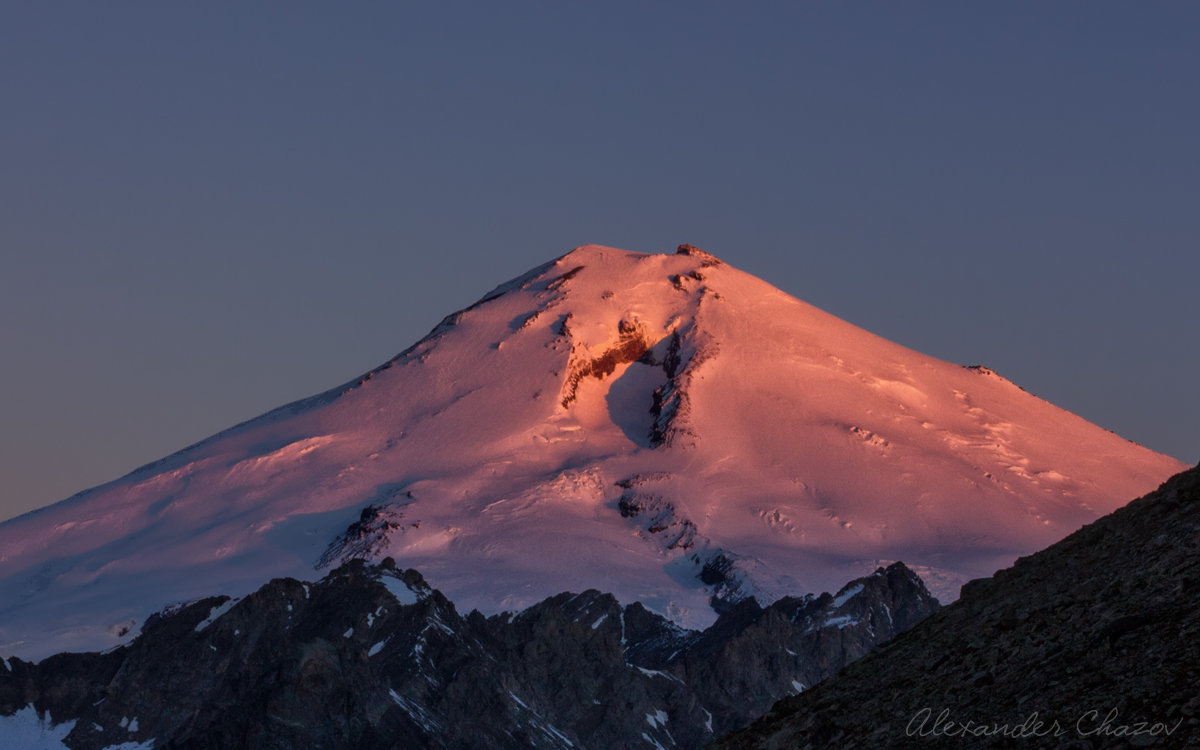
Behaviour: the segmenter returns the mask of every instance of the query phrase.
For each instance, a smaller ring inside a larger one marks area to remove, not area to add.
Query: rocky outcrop
[[[359,520],[353,523],[330,543],[315,565],[318,571],[355,559],[369,559],[373,557],[382,557],[381,553],[387,546],[394,534],[401,533],[407,528],[420,529],[420,520],[406,521],[402,504],[369,504],[361,510]],[[406,500],[412,502],[411,492],[406,492]]]
[[[689,244],[682,244],[677,247],[676,254],[685,255],[699,259],[701,261],[700,265],[702,268],[715,266],[723,264],[721,260],[715,256],[699,248]]]
[[[658,494],[645,491],[643,486],[656,478],[636,475],[616,483],[623,491],[617,503],[618,511],[622,517],[638,520],[646,533],[657,536],[665,550],[691,550],[697,539],[697,529],[693,521],[678,515],[674,505]]]
[[[1200,467],[1172,477],[1158,489],[990,578],[964,585],[960,600],[814,689],[779,702],[766,717],[716,745],[721,748],[771,748],[1040,747],[1076,750],[1135,747],[1200,748],[1200,606]]]
[[[697,436],[690,423],[691,401],[689,387],[699,368],[719,351],[716,342],[691,325],[684,330],[674,331],[669,338],[661,364],[668,381],[654,390],[651,410],[653,421],[650,437],[650,446],[693,445]]]
[[[177,748],[402,748],[698,746],[758,715],[779,697],[801,690],[871,649],[938,606],[915,575],[899,564],[850,584],[838,594],[783,600],[765,608],[748,599],[729,611],[705,632],[687,631],[635,604],[623,607],[612,596],[595,591],[555,596],[519,613],[486,617],[474,611],[464,617],[414,570],[398,571],[389,559],[376,566],[355,559],[314,584],[279,578],[243,599],[210,598],[152,616],[132,645],[101,654],[61,654],[34,665],[14,658],[0,668],[0,733],[6,718],[33,708],[47,723],[60,725],[68,747],[80,750],[132,743]]]
[[[643,327],[634,318],[625,318],[618,323],[616,341],[601,352],[593,352],[582,346],[573,346],[559,403],[566,409],[574,401],[580,381],[587,377],[594,377],[602,380],[613,373],[618,365],[638,361],[652,346]],[[559,335],[570,339],[569,314],[560,326]]]

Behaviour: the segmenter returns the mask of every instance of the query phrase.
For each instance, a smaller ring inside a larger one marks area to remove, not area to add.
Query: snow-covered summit
[[[692,627],[709,623],[716,607],[757,592],[765,597],[828,590],[901,558],[943,599],[953,598],[962,580],[987,575],[1106,513],[1184,467],[1034,397],[985,368],[965,368],[920,355],[826,314],[688,245],[667,256],[586,245],[502,285],[384,365],[336,389],[275,410],[100,487],[0,525],[0,653],[30,655],[110,645],[166,603],[215,594],[243,595],[274,576],[305,577],[350,557],[391,558],[419,570],[457,603],[489,612],[520,608],[560,591],[596,588],[645,605]]]

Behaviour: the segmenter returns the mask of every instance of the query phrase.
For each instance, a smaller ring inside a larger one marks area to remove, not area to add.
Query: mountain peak
[[[702,267],[706,267],[718,265],[723,262],[715,256],[699,248],[689,244],[682,244],[677,247],[676,254],[685,255],[699,259]]]
[[[165,602],[222,592],[241,596],[272,577],[297,577],[357,557],[394,557],[402,567],[419,569],[457,602],[489,612],[518,609],[561,590],[605,589],[691,627],[703,627],[736,601],[825,590],[903,558],[944,601],[955,597],[959,586],[1044,546],[1156,484],[1182,466],[983,373],[927,357],[847,324],[688,244],[671,254],[646,254],[587,244],[501,285],[383,365],[349,383],[243,423],[117,481],[0,526],[0,653],[106,646]]]

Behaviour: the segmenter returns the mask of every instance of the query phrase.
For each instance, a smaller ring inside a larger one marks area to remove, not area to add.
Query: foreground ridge
[[[1200,609],[1200,470],[1199,466],[1174,477],[1153,492],[991,578],[970,582],[960,600],[805,694],[779,701],[767,716],[713,746],[717,748],[917,748],[933,744],[960,747],[1042,747],[1084,749],[1142,746],[1200,748]]]
[[[660,746],[690,748],[747,722],[781,696],[806,688],[939,607],[917,576],[899,562],[848,584],[838,594],[782,600],[764,608],[746,599],[703,632],[681,629],[637,604],[622,606],[612,596],[592,590],[555,596],[521,612],[486,617],[474,611],[464,617],[414,570],[398,571],[389,558],[377,566],[353,560],[314,584],[279,578],[245,598],[211,597],[153,615],[131,645],[103,653],[59,654],[34,665],[15,658],[0,663],[0,739],[33,734],[74,750],[119,747],[528,748]]]

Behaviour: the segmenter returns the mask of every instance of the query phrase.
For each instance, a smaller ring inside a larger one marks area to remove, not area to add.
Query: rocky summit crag
[[[232,748],[530,748],[696,747],[755,718],[780,697],[806,688],[939,608],[919,578],[899,562],[848,584],[838,594],[785,598],[763,609],[751,598],[738,603],[702,632],[683,629],[636,603],[623,607],[610,595],[592,590],[552,597],[518,613],[462,615],[414,570],[398,571],[389,558],[378,565],[352,560],[316,583],[277,578],[245,598],[211,597],[151,615],[132,644],[101,653],[60,654],[34,664],[15,658],[0,661],[0,738],[25,730],[73,750],[111,747]]]
[[[1057,748],[1068,750],[1139,747],[1200,748],[1200,490],[1200,467],[1176,475],[1154,492],[1089,525],[1040,553],[1019,560],[1013,567],[965,586],[960,600],[812,690],[779,702],[765,718],[715,745],[720,748]]]

